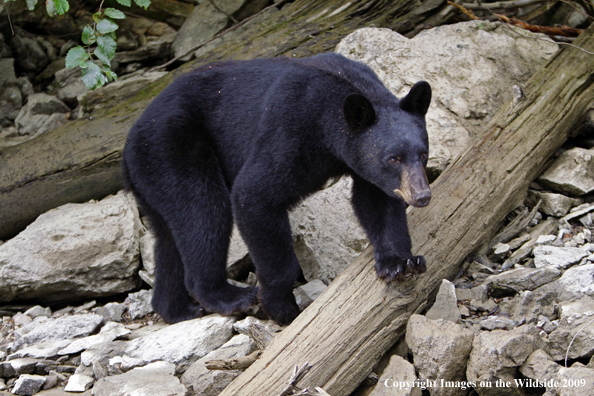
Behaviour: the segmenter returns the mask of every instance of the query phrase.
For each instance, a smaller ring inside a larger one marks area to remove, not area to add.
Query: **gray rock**
[[[511,248],[509,244],[499,243],[494,246],[493,256],[493,260],[498,261],[505,258],[511,251]]]
[[[539,290],[533,291],[521,291],[512,300],[505,300],[499,303],[499,307],[501,312],[509,315],[509,317],[519,323],[537,323],[538,319],[541,315],[545,316],[551,319],[555,319],[555,306],[557,295],[555,291]]]
[[[210,38],[226,27],[229,21],[227,16],[214,8],[212,4],[208,1],[204,1],[195,7],[193,12],[186,20],[180,29],[177,36],[172,44],[172,49],[175,57],[185,54],[190,49]],[[247,0],[218,0],[216,5],[228,14],[232,14],[240,9]],[[189,56],[181,59],[189,60]]]
[[[327,287],[322,281],[318,280],[314,280],[293,290],[293,294],[295,295],[297,303],[300,309],[303,310],[308,306],[320,295],[325,291]]]
[[[469,289],[465,289],[457,288],[455,290],[457,300],[463,301],[468,300],[486,301],[488,298],[487,288],[482,284]]]
[[[110,322],[105,325],[98,334],[78,339],[73,342],[65,348],[59,351],[58,354],[65,355],[75,354],[99,344],[107,343],[131,333],[124,325],[114,322]]]
[[[94,381],[92,377],[86,375],[80,374],[73,374],[68,380],[68,382],[64,389],[67,392],[74,392],[81,393],[85,391],[91,387]]]
[[[569,211],[578,201],[574,199],[561,194],[532,190],[528,190],[526,202],[529,206],[535,206],[541,199],[541,204],[539,208],[539,211],[550,216],[561,217],[567,214]]]
[[[185,385],[188,390],[188,396],[216,396],[232,381],[242,372],[238,370],[211,370],[207,369],[205,363],[211,360],[236,358],[246,356],[255,350],[256,346],[253,340],[245,335],[241,334],[235,336],[225,344],[193,363],[184,373],[181,378],[181,382]]]
[[[93,396],[161,396],[165,395],[172,396],[186,396],[186,389],[175,376],[175,365],[171,363],[160,361],[156,361],[143,367],[136,368],[124,374],[111,376],[103,378],[97,381],[93,388]]]
[[[32,322],[32,318],[27,315],[23,314],[19,312],[13,316],[13,322],[16,327],[19,327],[29,323]]]
[[[45,381],[45,376],[36,375],[22,374],[16,381],[12,390],[12,393],[16,395],[24,395],[28,396],[36,394],[40,390],[43,385]]]
[[[594,306],[589,307],[583,307],[584,311],[581,313],[562,314],[558,328],[549,334],[548,344],[552,358],[557,361],[564,360],[567,354],[570,360],[582,357],[588,357],[594,355],[594,326],[586,325],[594,319]]]
[[[412,384],[417,380],[414,366],[403,358],[397,355],[393,355],[390,359],[388,365],[384,370],[374,389],[368,396],[422,396],[421,388]]]
[[[45,93],[39,93],[29,96],[26,105],[21,108],[15,120],[15,124],[18,129],[20,135],[29,135],[32,137],[38,136],[64,124],[68,121],[70,109],[66,104],[56,97]]]
[[[151,302],[153,294],[152,288],[151,290],[141,290],[134,293],[130,293],[125,303],[128,307],[128,311],[132,319],[138,319],[144,317],[150,313],[154,311]]]
[[[561,366],[557,365],[549,355],[545,351],[538,349],[531,354],[520,368],[521,373],[528,378],[541,381],[556,380],[558,377],[558,373]]]
[[[388,29],[366,28],[357,30],[342,40],[336,48],[336,52],[369,65],[392,92],[401,97],[420,78],[431,84],[435,99],[427,115],[427,128],[429,132],[429,144],[431,148],[428,169],[430,174],[439,174],[451,160],[463,152],[478,133],[482,131],[497,109],[512,99],[512,86],[522,84],[549,57],[557,51],[557,45],[541,36],[518,30],[511,30],[505,25],[481,21],[474,21],[438,27],[421,32],[412,39],[408,39]]]
[[[517,327],[519,323],[515,320],[508,318],[504,316],[489,316],[479,322],[482,328],[490,331],[499,329],[500,330],[510,330]]]
[[[475,337],[466,372],[468,380],[476,383],[475,391],[481,396],[489,396],[524,395],[523,391],[516,386],[514,379],[518,369],[535,350],[547,348],[540,336],[538,330],[532,325],[524,325],[510,331],[496,330],[489,332],[481,332]],[[496,387],[496,381],[510,382],[510,387]],[[492,386],[479,386],[482,381]]]
[[[561,270],[553,266],[547,266],[539,268],[527,268],[511,270],[495,275],[490,276],[482,283],[489,288],[493,284],[497,286],[501,286],[512,289],[516,291],[533,290],[541,286],[552,282],[561,277]]]
[[[0,377],[8,378],[17,377],[23,374],[34,374],[36,371],[36,366],[39,360],[31,358],[18,358],[0,363]]]
[[[437,294],[435,302],[425,316],[429,319],[444,319],[456,323],[460,323],[461,316],[457,306],[457,300],[455,287],[452,283],[445,279],[444,278]]]
[[[13,344],[13,350],[17,350],[26,345],[33,345],[48,341],[53,341],[87,336],[95,331],[101,324],[103,320],[103,316],[92,314],[81,314],[77,315],[65,316],[55,319],[51,318],[39,317],[15,332],[17,339]]]
[[[23,100],[21,91],[18,85],[18,81],[15,74],[14,67],[14,59],[9,58],[7,59],[0,59],[0,70],[4,71],[0,74],[0,126],[6,122],[14,120],[17,116],[22,106],[22,102]]]
[[[594,383],[594,370],[586,367],[580,367],[575,364],[570,368],[560,367],[558,377],[559,379],[558,386],[553,388],[553,394],[560,396],[591,396]]]
[[[536,246],[545,245],[550,245],[554,243],[557,239],[557,236],[555,235],[543,235],[539,236],[535,243]]]
[[[133,358],[140,359],[146,363],[161,360],[176,364],[178,372],[182,372],[192,363],[227,342],[232,336],[234,318],[217,315],[210,315],[201,318],[180,322],[139,338],[127,342],[124,353]]]
[[[35,306],[27,310],[24,314],[32,318],[34,318],[42,316],[50,317],[52,314],[51,309],[48,307],[45,308],[38,305]]]
[[[557,268],[566,268],[581,261],[585,257],[587,257],[590,253],[583,249],[571,247],[567,247],[545,246],[541,245],[534,248],[533,252],[534,256],[534,263],[537,268],[550,265],[554,266]]]
[[[17,236],[0,246],[0,301],[10,301],[15,298],[48,301],[70,300],[77,297],[84,298],[114,295],[132,289],[138,285],[137,269],[139,265],[138,242],[138,213],[135,205],[131,205],[126,195],[120,194],[106,198],[99,202],[91,202],[84,204],[68,204],[42,214],[36,220]]]
[[[594,297],[594,264],[590,263],[583,265],[577,266],[567,269],[559,279],[554,284],[559,294],[560,301],[567,300],[589,296]]]
[[[564,152],[537,178],[538,182],[544,186],[560,192],[578,196],[594,191],[594,161],[593,157],[594,151],[581,148],[574,148]]]
[[[54,84],[58,98],[76,107],[78,102],[77,97],[87,92],[88,90],[82,79],[81,68],[63,68],[55,73],[55,80]]]
[[[36,39],[17,34],[12,39],[12,47],[14,51],[16,60],[20,67],[26,71],[38,72],[44,69],[50,63],[50,59],[40,44]]]
[[[68,339],[64,340],[48,341],[36,344],[29,347],[22,348],[8,356],[9,359],[16,359],[26,357],[41,359],[50,359],[59,356],[58,351],[66,347],[75,340],[72,339]]]
[[[109,303],[101,307],[94,308],[94,313],[98,314],[104,317],[105,322],[112,321],[116,322],[120,322],[122,318],[122,315],[127,307],[123,304],[117,303]]]
[[[421,380],[437,381],[437,386],[430,387],[431,395],[448,396],[459,395],[460,389],[441,386],[440,381],[464,381],[466,364],[473,345],[474,333],[460,325],[444,319],[432,320],[420,315],[412,315],[407,325],[406,336],[406,342],[413,354],[414,365],[418,372]]]

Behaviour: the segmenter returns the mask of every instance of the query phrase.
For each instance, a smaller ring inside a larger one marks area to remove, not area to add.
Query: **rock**
[[[209,1],[205,1],[197,5],[181,27],[176,38],[172,45],[173,53],[175,57],[186,54],[192,48],[210,38],[227,26],[229,19],[225,14],[215,9]],[[216,4],[222,10],[228,14],[232,14],[239,10],[247,0],[219,0]],[[181,60],[189,60],[191,56],[187,56]]]
[[[7,58],[9,59],[0,59],[0,70],[4,71],[0,75],[0,127],[7,123],[9,123],[16,118],[22,106],[22,102],[23,100],[21,91],[18,86],[18,82],[14,70],[14,59]]]
[[[455,323],[459,323],[461,318],[460,313],[457,307],[457,299],[454,285],[446,279],[444,279],[439,289],[435,302],[429,311],[424,315],[429,319],[444,319]]]
[[[533,249],[534,259],[534,263],[537,268],[550,265],[554,266],[557,268],[566,268],[581,261],[585,257],[587,257],[590,253],[583,249],[571,247],[540,246],[538,246]]]
[[[352,181],[351,177],[343,177],[338,182],[323,190],[309,197],[299,204],[289,215],[292,230],[294,230],[295,237],[294,242],[295,252],[302,268],[306,279],[318,279],[328,284],[360,255],[369,244],[367,237],[356,218],[350,202],[351,195]]]
[[[158,72],[154,72],[146,73],[141,75],[131,76],[126,79],[121,79],[115,82],[106,85],[93,91],[87,91],[77,98],[82,108],[84,114],[89,114],[94,111],[105,108],[109,108],[114,101],[119,98],[131,95],[141,89],[146,87],[147,83],[155,81],[168,73],[166,72]]]
[[[458,395],[460,390],[456,388],[445,387],[440,384],[441,380],[448,381],[462,381],[465,377],[466,362],[471,351],[474,337],[474,333],[460,325],[445,319],[431,320],[425,317],[413,314],[409,320],[406,332],[406,342],[413,354],[414,365],[418,372],[420,380],[436,381],[438,385],[429,387],[431,395]]]
[[[30,72],[37,72],[42,70],[50,63],[50,59],[39,41],[34,38],[26,37],[21,34],[16,34],[11,41],[17,64],[24,70]]]
[[[510,244],[499,243],[494,246],[493,256],[493,260],[495,261],[499,261],[503,259],[510,253],[511,249]]]
[[[154,250],[155,238],[153,233],[149,229],[144,228],[140,233],[144,232],[141,236],[139,241],[140,247],[140,253],[144,270],[146,274],[142,279],[154,288],[155,265],[154,256]]]
[[[594,162],[593,157],[594,151],[589,150],[577,147],[564,152],[537,178],[538,182],[544,186],[559,192],[570,194],[576,196],[583,195],[594,191]]]
[[[9,360],[5,362],[0,363],[0,377],[8,378],[17,377],[23,374],[32,374],[36,373],[36,366],[39,360],[31,358],[19,358],[17,359]]]
[[[42,214],[20,234],[0,246],[0,301],[10,301],[16,298],[23,299],[38,299],[42,301],[54,301],[106,296],[117,294],[135,288],[138,284],[137,271],[139,263],[138,234],[138,215],[136,207],[132,205],[126,195],[120,194],[106,198],[99,202],[91,202],[84,204],[67,204]]]
[[[520,291],[513,299],[500,302],[499,307],[501,312],[507,314],[512,319],[519,323],[523,322],[536,324],[541,315],[545,316],[551,319],[555,318],[555,305],[557,296],[556,292],[541,290],[535,291]]]
[[[504,316],[488,316],[487,318],[480,321],[480,324],[482,328],[490,331],[498,329],[503,330],[510,330],[515,328],[519,325],[518,321],[508,318]]]
[[[536,246],[545,245],[550,245],[557,240],[557,236],[555,235],[542,235],[540,236],[539,236],[535,243]]]
[[[318,279],[312,281],[293,290],[296,300],[300,310],[304,310],[308,306],[320,295],[326,290],[327,286],[320,280],[316,280]]]
[[[227,342],[232,336],[234,318],[214,314],[201,318],[180,322],[142,337],[127,342],[124,353],[133,358],[139,359],[146,363],[161,360],[173,363],[177,366],[178,372],[182,372],[192,363]]]
[[[551,357],[547,353],[540,349],[538,349],[531,354],[520,368],[521,373],[528,378],[541,381],[545,381],[558,378],[558,372],[561,367],[555,363]]]
[[[511,270],[495,275],[490,276],[482,283],[490,289],[494,287],[501,287],[510,288],[517,292],[525,290],[533,290],[541,286],[552,282],[561,277],[561,270],[553,266],[546,266],[539,268],[527,268]]]
[[[594,306],[584,307],[584,309],[590,309],[581,313],[576,313],[568,314],[562,313],[558,328],[551,333],[548,339],[548,344],[552,358],[557,361],[564,360],[567,354],[570,359],[593,356],[594,352],[594,326],[586,325],[594,319]]]
[[[235,336],[225,344],[193,363],[184,373],[181,378],[181,382],[185,385],[188,390],[188,396],[198,395],[207,396],[216,396],[232,381],[243,371],[236,370],[210,370],[206,368],[205,363],[211,360],[228,359],[247,356],[256,349],[256,344],[246,335],[241,334]]]
[[[78,374],[73,374],[68,380],[68,382],[64,390],[67,392],[74,392],[81,393],[85,391],[91,387],[94,381],[92,377],[86,375]]]
[[[594,384],[594,370],[584,367],[580,367],[575,364],[571,368],[560,367],[558,376],[559,380],[557,386],[553,387],[554,394],[561,396],[587,396],[591,395]]]
[[[54,88],[59,99],[70,104],[74,109],[78,104],[77,97],[87,92],[88,90],[82,79],[82,73],[80,68],[64,68],[55,72]]]
[[[105,325],[97,335],[93,335],[76,340],[67,347],[57,352],[61,355],[66,355],[75,354],[99,344],[110,342],[120,337],[122,337],[131,333],[124,325],[113,322],[110,322]]]
[[[28,357],[40,359],[49,359],[58,356],[58,351],[66,347],[75,340],[70,339],[65,340],[49,341],[39,343],[31,346],[20,349],[16,352],[12,353],[7,357],[10,359],[15,359],[19,358]]]
[[[152,288],[151,290],[141,290],[134,293],[130,293],[126,301],[126,305],[128,305],[128,311],[132,319],[137,319],[142,318],[154,311],[151,302],[153,294]]]
[[[101,324],[103,320],[103,316],[92,314],[79,314],[77,315],[65,316],[55,319],[51,318],[39,317],[32,322],[24,326],[14,333],[18,338],[13,344],[13,350],[17,350],[26,345],[33,345],[48,341],[54,341],[87,336],[95,331]]]
[[[33,319],[41,316],[50,317],[52,313],[50,308],[48,307],[44,308],[38,305],[34,306],[23,313]]]
[[[104,321],[107,322],[109,321],[120,322],[122,318],[122,315],[126,309],[125,305],[117,303],[109,303],[104,306],[96,308],[94,312],[104,317]]]
[[[539,211],[547,215],[557,217],[561,217],[567,214],[572,207],[576,204],[577,200],[573,199],[561,194],[552,193],[532,190],[528,190],[526,202],[528,206],[533,207],[542,199]]]
[[[484,128],[498,108],[512,99],[512,86],[521,84],[558,49],[557,45],[541,36],[515,29],[511,30],[505,25],[481,21],[474,21],[438,27],[421,32],[411,40],[388,29],[365,28],[355,31],[341,41],[336,48],[336,52],[369,65],[392,92],[400,97],[419,79],[429,81],[435,99],[426,117],[429,136],[430,153],[428,171],[433,177],[440,173],[451,160],[461,154]]]
[[[481,396],[488,396],[523,395],[523,391],[518,388],[514,381],[518,369],[536,349],[545,349],[544,341],[540,337],[538,330],[532,325],[524,325],[510,331],[496,330],[489,332],[480,332],[474,339],[466,372],[468,380],[476,383],[475,391]],[[510,382],[510,387],[496,386],[497,381]],[[488,386],[479,386],[482,381]]]
[[[57,97],[43,93],[38,93],[29,96],[27,104],[21,108],[15,120],[15,125],[18,129],[19,135],[29,135],[35,137],[54,129],[66,123],[70,115],[70,108]]]
[[[28,396],[36,394],[41,388],[45,381],[45,376],[35,375],[23,374],[16,381],[12,390],[12,393],[16,395],[26,395]]]
[[[594,264],[590,263],[583,265],[577,266],[567,269],[559,279],[554,284],[559,293],[559,301],[567,300],[589,296],[594,297]]]
[[[457,300],[461,301],[468,300],[486,301],[488,298],[487,288],[482,284],[469,289],[465,289],[457,288],[455,290]]]
[[[413,385],[417,378],[414,366],[398,355],[393,355],[390,359],[388,366],[384,370],[377,384],[369,396],[421,396],[422,392],[420,387]]]
[[[161,396],[165,395],[172,396],[186,396],[186,389],[175,376],[175,365],[168,362],[156,361],[143,367],[136,368],[124,374],[111,376],[103,378],[97,381],[93,388],[93,396]]]
[[[29,323],[32,321],[32,318],[27,315],[23,314],[19,312],[13,316],[13,321],[15,326],[19,327]]]

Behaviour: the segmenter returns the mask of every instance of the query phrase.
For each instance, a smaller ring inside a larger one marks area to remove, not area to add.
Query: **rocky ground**
[[[244,357],[264,348],[281,329],[268,322],[257,307],[245,318],[214,315],[167,326],[150,308],[151,287],[154,283],[153,238],[133,200],[123,192],[96,202],[63,205],[42,215],[23,232],[0,245],[0,394],[41,395],[65,395],[74,392],[87,395],[216,395],[243,370],[209,370],[205,362]],[[421,395],[425,387],[433,395],[591,395],[594,383],[594,142],[588,125],[577,132],[529,189],[524,205],[512,212],[498,234],[465,262],[456,280],[445,281],[429,309],[410,318],[405,338],[390,350],[355,395]],[[432,84],[435,99],[427,116],[431,142],[430,174],[433,179],[476,139],[501,104],[513,99],[529,76],[557,50],[557,45],[546,38],[498,24],[474,22],[428,30],[410,40],[386,29],[362,29],[343,39],[336,51],[369,64],[395,94],[400,95],[421,77]],[[139,82],[159,78],[162,72],[141,74],[157,61],[179,54],[224,28],[229,21],[204,2],[181,15],[169,15],[158,21],[134,16],[119,32],[117,68],[121,81],[88,93],[74,70],[63,68],[63,57],[70,41],[31,37],[20,31],[17,39],[0,37],[0,117],[0,148],[20,143],[109,104],[110,95],[127,95],[140,87]],[[350,209],[350,179],[340,179],[299,205],[291,215],[296,253],[309,282],[294,289],[298,302],[303,309],[369,244]],[[246,247],[237,233],[233,235],[227,268],[234,283],[257,284]],[[242,1],[222,2],[228,13],[239,13],[245,5]],[[208,24],[201,24],[199,15],[213,14]],[[30,48],[39,48],[28,56],[21,55]]]

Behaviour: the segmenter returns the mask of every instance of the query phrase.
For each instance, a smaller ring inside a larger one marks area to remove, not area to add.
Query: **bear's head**
[[[347,164],[358,174],[381,189],[390,196],[399,196],[409,205],[421,207],[429,204],[431,193],[425,171],[428,158],[428,137],[426,129],[425,118],[431,99],[431,88],[427,82],[421,81],[414,85],[406,96],[400,101],[392,95],[370,95],[371,100],[360,94],[351,94],[346,97],[343,107],[344,113],[350,131],[347,159]]]

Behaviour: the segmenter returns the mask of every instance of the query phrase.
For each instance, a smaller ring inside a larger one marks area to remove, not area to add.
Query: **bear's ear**
[[[372,104],[366,97],[358,94],[349,94],[344,101],[344,113],[347,123],[352,130],[359,132],[374,124],[376,120],[376,114]]]
[[[428,82],[420,81],[414,85],[406,96],[399,103],[401,109],[414,114],[425,116],[429,107],[431,99],[431,88]]]

